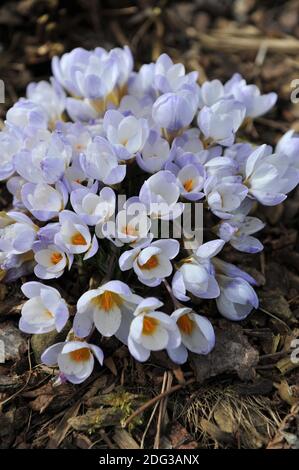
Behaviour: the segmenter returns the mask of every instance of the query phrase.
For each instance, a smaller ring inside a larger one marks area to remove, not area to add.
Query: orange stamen
[[[130,226],[131,225],[128,225],[123,228],[122,232],[127,235],[133,236],[137,235],[137,232],[135,228]]]
[[[145,335],[152,335],[156,330],[159,324],[159,321],[156,319],[148,316],[144,316],[143,321],[143,325],[142,334]]]
[[[191,179],[187,180],[186,180],[184,184],[183,183],[184,189],[187,191],[185,192],[189,192],[192,191],[193,187],[193,180]]]
[[[150,270],[153,269],[159,265],[159,261],[156,255],[152,255],[154,256],[150,257],[146,263],[138,266],[142,269]]]
[[[81,233],[78,232],[74,234],[71,239],[71,243],[74,245],[87,245],[87,243],[85,239]]]
[[[92,299],[92,302],[98,307],[107,312],[109,312],[115,305],[118,306],[121,304],[121,299],[119,295],[114,293],[110,291],[105,291],[104,293],[97,296]]]
[[[84,362],[89,360],[91,354],[89,349],[87,348],[82,348],[80,349],[79,349],[72,351],[69,353],[72,360],[76,362]]]
[[[184,334],[189,335],[191,334],[194,329],[195,325],[195,321],[191,320],[188,314],[184,314],[178,319],[177,324],[179,328]]]
[[[55,265],[59,263],[63,258],[62,254],[58,252],[53,252],[50,258],[51,262],[51,263]]]

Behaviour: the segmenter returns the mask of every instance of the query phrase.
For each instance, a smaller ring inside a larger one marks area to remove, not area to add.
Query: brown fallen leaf
[[[197,443],[190,434],[185,427],[180,424],[179,422],[176,422],[171,426],[170,431],[168,437],[171,443],[173,449],[194,449],[198,448],[198,444]]]

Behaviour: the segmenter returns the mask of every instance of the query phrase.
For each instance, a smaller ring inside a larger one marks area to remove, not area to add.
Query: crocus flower
[[[40,128],[42,129],[46,129],[48,124],[48,118],[45,110],[39,105],[27,99],[21,98],[8,111],[6,115],[6,119],[8,124],[14,125],[20,129],[25,130],[28,128],[36,129]]]
[[[49,366],[59,366],[60,374],[61,378],[66,380],[74,384],[79,384],[86,380],[92,373],[94,366],[94,356],[102,366],[104,358],[102,350],[99,347],[83,341],[74,340],[65,342],[57,343],[47,348],[41,356],[42,362]]]
[[[29,300],[22,306],[21,317],[19,324],[19,328],[26,333],[35,334],[47,333],[54,330],[61,331],[67,322],[69,315],[67,304],[65,302],[61,297],[60,293],[55,289],[38,282],[26,282],[21,288],[24,294]]]
[[[138,98],[142,98],[145,96],[155,97],[156,95],[153,84],[154,80],[155,66],[154,62],[149,64],[145,64],[141,66],[138,72],[132,72],[129,78],[128,83],[128,92],[132,95]]]
[[[188,163],[188,154],[184,154],[184,159],[186,164],[181,168],[174,164],[170,164],[166,167],[169,169],[175,174],[177,178],[177,182],[179,186],[181,196],[188,200],[193,201],[199,200],[204,196],[203,189],[206,175],[203,166],[198,163],[191,163],[193,160],[192,156],[194,155],[190,154],[190,163]]]
[[[169,171],[160,171],[153,175],[144,182],[141,188],[139,195],[140,201],[144,204],[151,218],[160,218],[166,220],[174,219],[180,216],[184,209],[184,205],[178,201],[180,194],[180,189],[175,176]]]
[[[0,181],[6,180],[14,174],[15,170],[13,162],[14,155],[21,149],[23,143],[22,132],[17,129],[16,127],[11,125],[12,126],[6,126],[0,133],[1,158],[0,167]]]
[[[151,130],[147,140],[141,152],[136,154],[136,160],[140,168],[147,172],[151,173],[155,173],[161,170],[169,158],[169,145],[166,139],[162,138],[157,131]]]
[[[65,104],[66,96],[64,91],[58,82],[53,78],[52,78],[50,83],[46,81],[41,81],[37,83],[31,82],[28,86],[26,91],[27,97],[30,101],[37,104],[43,108],[46,113],[48,117],[49,122],[54,125],[57,120],[60,120],[65,109]]]
[[[83,187],[73,190],[70,197],[72,206],[75,211],[80,217],[82,221],[88,225],[99,225],[98,229],[111,218],[115,211],[116,198],[113,190],[108,187],[104,187],[99,194],[96,194],[99,185],[96,183],[91,188]]]
[[[202,85],[200,89],[200,107],[207,106],[211,106],[213,105],[222,99],[225,95],[225,90],[223,84],[217,79],[215,79],[211,81],[205,81]]]
[[[54,241],[61,249],[73,254],[78,254],[85,253],[83,260],[91,258],[98,251],[98,244],[96,236],[91,237],[91,235],[87,225],[83,222],[79,216],[73,212],[68,210],[65,210],[59,213],[60,230],[54,235]]]
[[[154,101],[151,97],[147,96],[139,99],[134,96],[129,95],[125,95],[121,101],[118,109],[123,116],[133,116],[138,119],[142,119],[143,118],[147,120],[147,123],[150,128],[154,127],[154,123],[151,116],[152,110],[152,106]]]
[[[136,197],[128,199],[122,209],[117,214],[115,221],[109,221],[101,227],[101,232],[117,246],[123,246],[125,243],[135,247],[142,245],[153,237],[149,232],[151,225],[151,221],[147,214],[146,207]],[[96,233],[98,234],[98,229],[96,229]]]
[[[246,109],[242,103],[232,99],[222,99],[210,107],[204,106],[199,113],[198,118],[198,126],[203,133],[206,139],[210,139],[224,146],[229,146],[233,144],[235,139],[235,134],[241,125],[245,117]]]
[[[16,208],[24,209],[24,205],[22,201],[21,192],[23,186],[28,182],[19,176],[12,176],[7,180],[6,185],[7,189],[9,192],[13,197],[13,207]]]
[[[21,212],[11,211],[7,213],[0,213],[0,251],[13,255],[17,255],[25,253],[31,250],[37,234],[38,228],[31,220],[30,218]]]
[[[139,361],[144,362],[149,358],[151,351],[157,351],[165,349],[175,349],[181,344],[181,336],[175,321],[169,316],[162,312],[155,310],[163,305],[160,301],[155,298],[147,298],[140,303],[134,313],[135,317],[130,326],[128,341],[128,347],[131,354]]]
[[[156,62],[154,71],[155,75],[154,82],[156,89],[163,93],[174,92],[179,92],[184,86],[189,85],[195,84],[198,77],[198,72],[192,72],[186,75],[184,65],[180,63],[174,64],[170,57],[166,53],[160,55]]]
[[[125,271],[133,268],[140,282],[146,285],[154,287],[160,284],[164,278],[168,277],[172,272],[172,265],[170,260],[176,257],[179,251],[180,246],[178,241],[173,239],[166,239],[153,242],[149,245],[144,247],[140,247],[125,251],[119,258],[119,265],[121,270]]]
[[[224,177],[219,182],[219,177],[212,176],[207,179],[205,183],[204,189],[208,206],[214,214],[223,219],[232,217],[232,212],[239,208],[242,202],[246,197],[248,193],[248,188],[242,184],[240,179],[237,177]]]
[[[37,183],[44,182],[50,184],[54,184],[62,177],[72,158],[72,148],[59,132],[55,132],[49,136],[47,135],[45,140],[41,139],[38,140],[35,145],[23,149],[15,155],[14,160],[15,169],[23,178],[32,183]]]
[[[122,317],[132,313],[142,298],[132,293],[131,289],[124,283],[120,281],[110,281],[95,289],[89,290],[80,297],[77,304],[77,313],[74,320],[74,330],[77,336],[82,337],[86,337],[90,332],[93,326],[103,335],[109,337],[117,333],[121,323]]]
[[[172,161],[181,168],[185,165],[185,155],[188,154],[188,161],[190,164],[190,155],[192,155],[192,163],[204,164],[209,160],[221,155],[222,151],[220,146],[215,146],[208,149],[204,149],[203,143],[200,139],[200,132],[198,128],[190,128],[174,139],[172,143],[170,154],[170,160]]]
[[[258,218],[245,215],[241,213],[235,215],[229,220],[221,222],[218,228],[217,233],[219,237],[228,242],[236,249],[239,251],[249,253],[256,253],[263,250],[263,244],[257,239],[251,235],[261,230],[265,224]]]
[[[197,110],[197,100],[195,91],[189,88],[187,88],[175,93],[166,93],[160,96],[155,102],[152,109],[152,116],[156,125],[171,132],[177,131],[189,125],[192,121]]]
[[[38,242],[33,245],[33,249],[35,253],[34,258],[37,263],[34,269],[34,272],[37,277],[41,279],[51,279],[60,277],[63,274],[66,267],[70,270],[73,260],[73,254],[66,253],[55,245],[51,245],[44,247],[42,243]]]
[[[171,316],[175,321],[179,329],[182,340],[181,344],[175,349],[167,349],[168,354],[172,360],[176,363],[182,364],[186,362],[188,355],[188,350],[194,353],[206,355],[214,348],[215,342],[215,335],[213,327],[209,320],[205,317],[194,312],[191,308],[183,307],[174,311]]]
[[[246,108],[246,116],[253,118],[255,118],[267,113],[275,104],[277,100],[277,94],[273,92],[266,94],[262,95],[259,89],[256,85],[252,84],[247,84],[245,80],[241,75],[236,73],[224,86],[225,94],[234,96],[233,97],[237,100],[243,104]]]
[[[26,183],[21,190],[21,195],[24,206],[30,211],[35,218],[42,221],[46,221],[58,217],[59,212],[66,206],[68,199],[68,193],[64,185],[59,181],[55,184],[55,188],[45,183],[40,183],[36,184],[32,183]]]
[[[285,154],[281,153],[272,154],[272,148],[264,144],[260,146],[250,154],[246,163],[244,184],[248,187],[249,194],[258,200],[262,205],[273,206],[279,204],[286,198],[286,194],[294,188],[299,183],[299,173]]]
[[[253,308],[258,308],[258,298],[254,290],[248,282],[241,278],[232,278],[218,274],[217,278],[220,288],[220,294],[216,301],[219,312],[226,318],[230,320],[239,321],[247,317]]]
[[[118,163],[118,158],[114,146],[104,138],[99,136],[94,138],[94,140],[88,144],[86,152],[81,155],[81,165],[87,176],[101,181],[105,184],[115,184],[120,182],[124,179],[126,172],[126,166]]]
[[[195,253],[195,254],[182,263],[175,274],[172,281],[172,290],[175,297],[182,301],[190,300],[190,297],[186,295],[186,291],[188,291],[195,296],[201,298],[215,298],[219,296],[220,292],[218,284],[215,278],[215,270],[210,260],[220,252],[225,243],[223,240],[213,240],[215,241],[208,242],[200,246]]]
[[[251,284],[255,285],[256,283],[252,277],[240,269],[233,265],[214,257],[213,262],[216,272],[216,276],[220,289],[220,294],[216,301],[218,310],[224,317],[234,321],[240,321],[247,317],[253,308],[258,308],[259,303],[257,295],[251,285]]]
[[[118,69],[116,61],[112,59],[108,53],[102,49],[98,48],[93,51],[88,51],[82,48],[77,48],[72,51],[63,55],[60,59],[57,57],[52,58],[52,70],[55,77],[58,81],[63,86],[72,94],[79,97],[94,99],[100,99],[111,93],[116,84],[118,76]]]
[[[118,111],[114,110],[108,110],[105,114],[103,123],[107,136],[108,141],[112,144],[120,160],[127,160],[133,157],[137,152],[141,151],[148,136],[149,131],[147,121],[144,119],[138,119],[134,116],[125,116]]]

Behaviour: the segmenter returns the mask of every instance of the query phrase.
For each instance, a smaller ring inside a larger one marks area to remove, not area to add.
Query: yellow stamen
[[[186,192],[188,192],[192,191],[193,187],[193,180],[191,179],[187,180],[186,180],[183,185]]]
[[[54,315],[52,314],[53,313],[48,310],[45,310],[45,315],[49,317],[50,318],[54,318]]]
[[[122,232],[127,235],[132,236],[136,236],[138,233],[135,228],[129,225],[128,225],[124,227],[123,226]]]
[[[156,330],[159,324],[159,321],[156,319],[148,316],[144,316],[143,321],[143,325],[142,334],[145,335],[152,335]]]
[[[63,258],[62,254],[58,252],[53,252],[50,258],[52,264],[55,265],[59,263]]]
[[[85,362],[89,360],[91,354],[89,349],[87,348],[82,348],[70,352],[69,354],[72,360],[76,362]]]
[[[77,232],[72,236],[71,241],[71,243],[74,245],[87,245],[87,243],[85,239],[81,233]]]
[[[191,334],[195,327],[195,322],[191,319],[190,318],[188,314],[184,314],[178,319],[177,324],[179,328],[184,334],[189,335]]]
[[[117,306],[121,305],[122,301],[121,297],[117,294],[113,292],[109,291],[105,291],[104,293],[97,296],[92,299],[92,301],[96,306],[105,311],[108,312],[115,306]]]
[[[153,256],[149,258],[147,262],[142,265],[141,266],[138,262],[139,267],[142,269],[150,270],[156,268],[159,264],[158,256],[154,255]]]

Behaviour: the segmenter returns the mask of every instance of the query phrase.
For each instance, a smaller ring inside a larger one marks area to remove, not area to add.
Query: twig
[[[144,447],[144,441],[147,434],[149,428],[156,412],[158,405],[159,407],[159,402],[157,402],[154,407],[150,417],[149,419],[141,440],[140,447],[142,450]]]
[[[136,417],[143,412],[160,400],[165,397],[170,395],[175,392],[181,389],[194,383],[197,380],[194,378],[192,378],[184,384],[179,384],[174,386],[170,389],[156,396],[144,404],[140,407],[133,413],[127,419],[123,424],[122,426],[125,427]]]
[[[154,449],[159,449],[160,440],[161,428],[163,413],[163,409],[164,399],[161,399],[159,405],[159,410],[158,417],[156,434],[154,444]],[[166,389],[167,379],[167,371],[164,372],[162,387],[161,392],[162,393],[164,393]]]
[[[274,319],[278,321],[283,324],[290,333],[292,332],[291,328],[286,324],[287,323],[272,313],[260,306],[259,305],[258,310],[259,310],[268,315]]]

